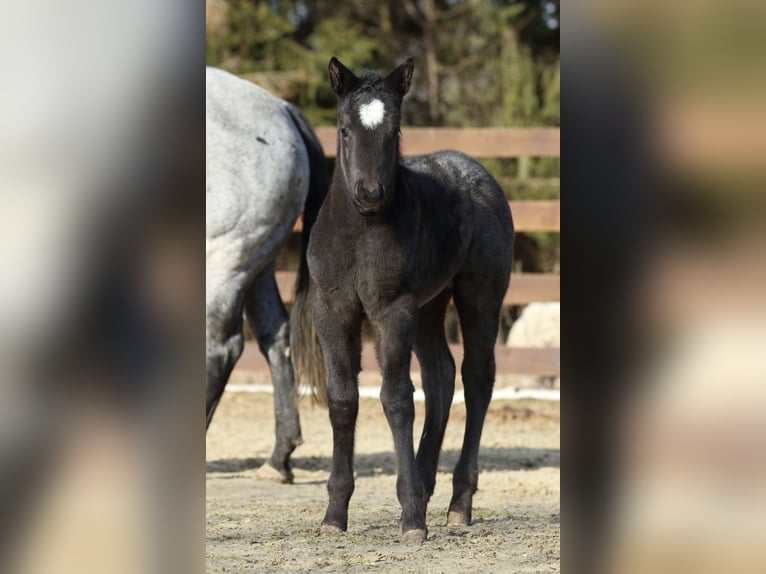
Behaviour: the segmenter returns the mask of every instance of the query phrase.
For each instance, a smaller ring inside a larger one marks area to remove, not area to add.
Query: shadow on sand
[[[560,451],[556,449],[485,447],[480,449],[479,462],[481,471],[533,470],[544,467],[560,468]],[[354,460],[354,468],[357,476],[396,475],[396,459],[393,450],[375,453],[356,453]],[[208,461],[206,467],[207,473],[231,473],[257,469],[265,462],[266,458],[233,458]],[[293,468],[309,471],[323,470],[329,473],[331,466],[331,458],[318,456],[301,457],[297,456],[292,459]],[[455,449],[442,451],[439,462],[439,472],[451,473],[458,460],[460,451]]]

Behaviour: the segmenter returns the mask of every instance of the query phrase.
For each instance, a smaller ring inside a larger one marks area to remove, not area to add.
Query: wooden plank
[[[529,273],[525,274],[511,274],[510,286],[503,301],[504,305],[514,305],[525,304],[533,302],[556,302],[560,301],[560,275],[554,274]]]
[[[560,232],[560,201],[556,200],[513,200],[508,202],[513,215],[515,232]]]
[[[553,302],[560,301],[560,276],[553,274],[512,274],[510,287],[504,299],[504,305],[511,305],[526,304],[532,302]],[[294,300],[294,288],[296,276],[296,271],[276,271],[276,277],[279,290],[284,302],[289,303]]]
[[[497,372],[504,374],[522,374],[556,376],[560,375],[560,348],[521,348],[496,345],[495,354]],[[251,371],[262,372],[268,370],[268,364],[255,343],[247,343],[243,353],[236,365],[235,369],[241,371]],[[362,354],[362,370],[368,372],[379,372],[379,368],[375,354],[373,343],[365,341],[363,345]],[[459,368],[463,358],[463,347],[459,344],[450,344],[449,346],[457,367],[459,379]],[[420,366],[413,353],[411,372],[420,372]]]
[[[560,232],[560,202],[557,200],[512,200],[508,202],[514,218],[514,227],[517,232]],[[300,218],[296,221],[293,231],[299,233],[302,229],[302,219]]]
[[[453,128],[411,127],[402,129],[402,150],[405,155],[416,155],[446,149],[454,149],[476,157],[493,158],[513,158],[522,156],[537,157],[560,157],[560,128]],[[336,157],[337,127],[322,126],[314,129],[328,157]]]

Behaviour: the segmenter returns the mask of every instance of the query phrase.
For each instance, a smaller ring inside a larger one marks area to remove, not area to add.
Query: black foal
[[[508,286],[512,259],[513,223],[508,204],[498,184],[480,164],[462,153],[447,151],[401,160],[399,143],[401,102],[409,88],[414,66],[411,58],[385,77],[367,70],[358,77],[334,58],[329,63],[330,81],[339,100],[337,163],[330,190],[311,234],[308,256],[314,299],[314,317],[327,371],[327,396],[334,439],[332,469],[328,483],[329,503],[322,527],[323,532],[347,530],[348,504],[354,488],[353,455],[361,348],[360,325],[365,314],[377,333],[377,353],[383,376],[381,399],[393,435],[398,464],[397,495],[402,508],[402,529],[405,540],[426,539],[426,506],[434,488],[437,464],[454,390],[455,366],[445,339],[444,316],[450,298],[454,298],[463,333],[465,356],[461,369],[465,391],[467,414],[464,442],[453,480],[453,494],[448,513],[448,524],[468,524],[471,520],[472,497],[477,485],[479,443],[495,377],[494,349],[501,305]],[[413,349],[421,365],[427,412],[417,457],[412,447],[414,411],[410,365]]]

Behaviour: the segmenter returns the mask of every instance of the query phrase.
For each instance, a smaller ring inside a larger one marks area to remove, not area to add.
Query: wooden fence
[[[560,157],[560,129],[553,128],[402,128],[402,146],[404,155],[416,155],[448,148],[462,151],[475,157],[509,158],[526,156],[531,157]],[[498,345],[495,352],[498,372],[539,375],[560,375],[560,349],[514,348]],[[555,274],[523,274],[512,274],[510,286],[504,300],[505,305],[522,305],[527,303],[560,301],[560,276]],[[516,232],[560,232],[560,201],[538,200],[534,201],[510,201]],[[268,366],[254,345],[248,345],[236,368],[264,371]],[[284,302],[292,302],[295,282],[295,271],[277,271],[277,282]],[[336,157],[336,127],[319,127],[316,132],[328,157]],[[364,344],[362,360],[363,371],[377,369],[372,344]],[[458,367],[462,358],[462,345],[449,345]],[[298,232],[302,229],[299,220],[293,231]],[[413,371],[420,368],[413,358]]]

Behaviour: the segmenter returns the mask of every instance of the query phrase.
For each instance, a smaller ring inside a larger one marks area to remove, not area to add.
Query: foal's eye
[[[344,138],[346,138],[348,135],[348,131],[345,127],[341,127],[339,131],[340,131],[340,135]]]

